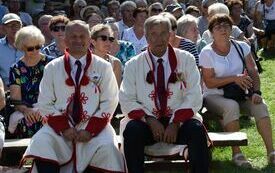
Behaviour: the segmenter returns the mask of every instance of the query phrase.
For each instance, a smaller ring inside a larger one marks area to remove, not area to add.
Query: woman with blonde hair
[[[42,119],[38,111],[34,106],[37,101],[39,92],[39,85],[42,78],[44,69],[46,65],[51,59],[49,56],[40,53],[40,50],[45,41],[44,37],[40,30],[36,27],[32,25],[20,29],[16,34],[15,41],[15,47],[20,50],[24,52],[24,54],[22,58],[10,68],[10,94],[11,100],[19,104],[15,106],[16,110],[10,117],[8,129],[10,133],[15,135],[15,137],[20,138],[31,137],[41,128],[42,124]]]

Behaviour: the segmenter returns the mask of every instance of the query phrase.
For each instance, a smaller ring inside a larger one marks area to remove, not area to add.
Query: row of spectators
[[[9,132],[14,134],[17,137],[31,137],[41,126],[42,120],[34,106],[37,101],[39,90],[39,84],[42,78],[44,68],[48,62],[63,55],[67,46],[65,34],[66,26],[70,20],[83,20],[88,24],[91,32],[90,49],[96,55],[111,63],[115,74],[118,86],[120,86],[125,65],[132,57],[141,53],[147,48],[147,42],[144,28],[144,24],[147,18],[154,15],[161,15],[170,20],[172,30],[169,38],[169,42],[171,46],[187,51],[193,55],[196,61],[198,67],[203,64],[200,61],[199,55],[204,47],[210,45],[213,41],[213,29],[208,24],[209,20],[214,16],[218,14],[223,14],[231,17],[233,26],[231,32],[232,39],[243,41],[250,45],[254,59],[257,60],[256,52],[258,48],[257,38],[261,36],[266,36],[270,38],[274,31],[273,27],[275,19],[275,2],[268,0],[262,2],[233,0],[207,0],[199,1],[191,0],[187,1],[165,0],[151,0],[147,2],[146,0],[137,0],[120,2],[115,0],[107,1],[93,0],[95,1],[76,0],[72,2],[68,0],[62,1],[30,1],[10,0],[5,2],[0,6],[1,22],[2,22],[0,31],[3,37],[0,41],[0,75],[4,83],[5,90],[10,90],[11,95],[11,99],[20,102],[16,107],[16,112],[12,114],[9,120]],[[265,25],[256,24],[255,20],[259,21],[261,16],[264,17]],[[226,29],[228,25],[220,25],[218,30]],[[37,27],[33,25],[37,23]]]

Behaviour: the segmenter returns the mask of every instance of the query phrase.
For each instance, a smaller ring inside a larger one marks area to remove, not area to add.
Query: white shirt
[[[83,56],[79,59],[74,58],[73,56],[69,55],[70,64],[71,68],[71,76],[75,84],[75,77],[78,66],[77,65],[75,62],[78,60],[81,62],[81,72],[79,80],[79,82],[81,81],[84,71],[84,69],[86,65],[86,55]]]
[[[114,23],[117,25],[119,32],[119,40],[122,39],[124,31],[124,30],[130,28],[122,21],[124,20],[120,20],[120,21]]]
[[[123,38],[122,40],[128,41],[132,43],[134,47],[137,54],[141,53],[143,49],[147,46],[147,41],[145,35],[140,39],[137,38],[134,32],[133,27],[130,28],[125,30],[124,29]]]
[[[259,4],[257,10],[258,11],[260,12],[265,16],[264,19],[269,20],[275,20],[275,1],[273,1],[272,5],[268,7],[266,4]],[[265,13],[264,15],[263,5],[265,8]]]
[[[215,76],[218,77],[222,77],[235,76],[239,74],[242,74],[243,70],[243,63],[237,51],[232,43],[231,44],[229,53],[225,56],[218,55],[213,49],[212,50],[211,44],[209,44],[203,48],[199,56],[199,61],[200,65],[204,68],[210,68],[214,69]],[[207,88],[204,84],[204,95],[214,94],[218,94],[222,95],[224,90],[215,88],[211,89]],[[240,41],[235,41],[242,47],[244,54],[244,59],[250,52],[250,47],[247,43]]]

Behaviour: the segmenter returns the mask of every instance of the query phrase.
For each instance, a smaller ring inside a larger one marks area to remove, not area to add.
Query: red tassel
[[[81,81],[81,85],[84,86],[88,85],[90,80],[90,79],[85,73]]]
[[[72,79],[70,78],[72,77],[70,77],[66,79],[65,83],[69,86],[74,86],[74,83]]]
[[[95,93],[97,93],[97,87],[95,87]]]
[[[180,83],[180,90],[184,89],[183,88],[182,83]]]

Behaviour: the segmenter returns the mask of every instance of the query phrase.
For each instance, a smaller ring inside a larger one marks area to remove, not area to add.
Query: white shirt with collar
[[[80,59],[76,59],[76,58],[70,55],[69,55],[71,70],[71,74],[72,78],[74,81],[75,84],[75,77],[78,65],[77,67],[77,64],[74,63],[78,60],[81,62],[81,72],[79,82],[81,81],[84,71],[84,69],[86,65],[86,55],[82,56]]]
[[[164,60],[163,61],[162,63],[164,67],[165,83],[165,87],[167,87],[168,80],[171,73],[170,62],[169,64],[168,53],[168,49],[166,49],[166,51],[163,56],[159,57],[156,56],[151,53],[151,54],[153,58],[153,62],[155,69],[154,73],[154,77],[155,77],[157,83],[157,70],[159,63],[156,61],[160,58]]]

